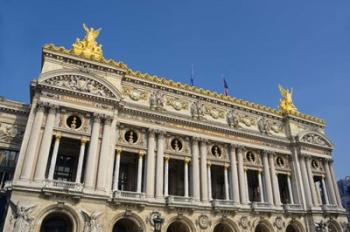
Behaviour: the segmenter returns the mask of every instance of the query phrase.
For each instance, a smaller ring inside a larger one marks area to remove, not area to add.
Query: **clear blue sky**
[[[350,0],[344,0],[295,0],[291,1],[269,0],[163,1],[148,0],[140,1],[36,1],[0,0],[0,95],[12,99],[29,102],[29,81],[38,77],[40,70],[42,44],[51,43],[69,48],[76,38],[83,36],[82,26],[83,22],[92,27],[102,27],[102,31],[98,39],[103,45],[105,57],[123,61],[134,69],[166,77],[181,82],[189,82],[192,63],[195,68],[195,85],[219,92],[223,92],[222,74],[224,74],[229,86],[230,95],[276,108],[279,100],[278,83],[294,89],[294,101],[300,111],[320,117],[327,121],[327,133],[335,145],[334,156],[337,178],[350,174],[350,153],[348,148],[350,144],[349,102],[350,98]]]

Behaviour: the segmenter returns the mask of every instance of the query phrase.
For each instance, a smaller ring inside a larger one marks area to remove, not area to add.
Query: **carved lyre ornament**
[[[89,28],[84,24],[83,23],[83,27],[86,34],[83,40],[80,40],[78,37],[76,41],[72,46],[72,51],[74,55],[81,56],[85,58],[98,61],[102,59],[103,58],[102,45],[97,43],[96,40],[101,30],[101,28],[100,28],[96,30],[93,28]]]
[[[279,86],[279,90],[282,96],[282,99],[280,100],[279,107],[280,110],[284,115],[292,113],[297,112],[297,109],[294,104],[292,99],[293,91],[294,90],[284,89],[280,84]]]

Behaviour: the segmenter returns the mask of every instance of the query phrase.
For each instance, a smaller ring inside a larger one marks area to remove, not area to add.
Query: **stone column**
[[[294,200],[292,188],[290,177],[290,175],[287,176],[288,187],[290,200],[290,204],[294,204]]]
[[[206,141],[201,141],[200,146],[200,152],[201,156],[200,160],[201,166],[201,192],[202,200],[204,203],[208,202],[208,185],[207,187],[208,182],[207,175],[208,177],[207,170],[207,145]]]
[[[248,179],[248,175],[247,171],[248,171],[245,167],[244,170],[244,179],[246,184],[245,188],[245,192],[247,193],[246,199],[247,197],[247,203],[248,203],[250,202],[249,195]]]
[[[58,153],[60,142],[61,136],[60,134],[56,134],[55,137],[55,142],[52,154],[51,161],[50,165],[48,178],[49,180],[53,180],[54,176],[55,167]]]
[[[328,163],[332,178],[333,188],[334,188],[337,201],[337,204],[339,208],[343,208],[341,198],[340,196],[338,187],[337,182],[336,180],[334,171],[332,163],[333,162],[332,160]]]
[[[155,131],[151,129],[148,134],[148,141],[147,160],[147,169],[146,188],[146,196],[149,198],[154,198],[155,194],[154,195],[155,187],[154,189],[155,185]]]
[[[273,192],[274,202],[276,206],[281,206],[281,202],[279,188],[278,182],[277,175],[275,171],[274,155],[275,154],[271,153],[269,155],[269,166],[271,173],[272,188]]]
[[[313,201],[313,205],[318,206],[319,204],[320,203],[316,200],[318,199],[317,196],[314,182],[313,177],[313,175],[311,167],[311,159],[310,157],[306,157],[306,162],[308,177],[309,182],[311,190],[311,193]]]
[[[91,134],[89,147],[85,174],[85,187],[90,189],[95,188],[96,180],[96,176],[98,161],[99,136],[100,134],[100,124],[101,120],[99,115],[95,114],[97,115],[94,115],[94,119],[92,128],[92,132]]]
[[[74,182],[78,183],[81,183],[81,178],[83,165],[85,153],[85,148],[87,140],[84,138],[81,139],[81,144],[79,156],[77,172],[76,177],[76,181]]]
[[[28,180],[32,178],[33,168],[36,155],[37,147],[39,143],[39,139],[42,125],[43,121],[44,111],[45,109],[43,104],[39,104],[37,108],[33,126],[29,140],[28,146],[26,151],[23,165],[22,170],[21,179],[25,179]]]
[[[228,175],[228,170],[229,166],[230,165],[226,164],[224,166],[224,176],[225,192],[225,200],[230,200],[229,186]]]
[[[36,172],[34,177],[36,181],[41,181],[45,179],[46,170],[47,168],[50,149],[52,140],[53,128],[55,123],[56,115],[56,107],[52,105],[50,105],[49,112],[47,118],[43,136],[39,154],[38,160],[36,164],[37,166]]]
[[[108,164],[109,160],[110,151],[111,135],[111,128],[112,118],[110,117],[106,117],[105,120],[104,124],[102,142],[100,155],[99,160],[98,173],[97,180],[98,178],[97,185],[97,189],[103,191],[109,191],[109,189],[106,189],[107,171]]]
[[[209,161],[207,164],[207,173],[208,189],[208,196],[210,202],[212,199],[212,192],[211,177],[211,164]]]
[[[109,191],[113,190],[113,189],[112,185],[114,181],[113,179],[114,175],[113,171],[115,158],[115,148],[117,140],[117,131],[117,124],[119,123],[115,117],[111,125],[111,141],[109,147],[108,163],[107,168],[106,181],[106,185],[105,189]]]
[[[145,154],[145,152],[144,151],[140,151],[139,154],[138,165],[137,182],[137,192],[140,193],[141,193],[142,180],[142,176],[143,162],[143,157]]]
[[[115,165],[114,173],[113,188],[113,192],[116,191],[118,191],[119,179],[120,162],[121,152],[122,152],[121,148],[119,148],[116,150]]]
[[[184,188],[185,192],[184,190],[184,195],[185,197],[189,197],[189,185],[188,170],[188,165],[190,161],[190,159],[189,158],[185,158],[184,163],[184,186],[185,184]]]
[[[169,187],[168,189],[169,175],[169,156],[165,156],[164,169],[164,196],[168,197],[166,196],[170,195],[168,193]]]
[[[164,181],[163,179],[164,173],[163,174],[164,168],[164,132],[162,131],[160,131],[158,135],[157,148],[157,159],[156,178],[156,197],[159,198],[163,197],[163,189],[164,189],[163,185]]]
[[[327,160],[324,160],[324,165],[326,173],[326,184],[328,191],[329,189],[330,197],[330,201],[331,203],[336,205],[337,204],[336,193],[335,195],[335,190],[332,184],[332,176],[330,170],[329,165]]]
[[[247,189],[246,174],[244,168],[243,160],[244,152],[244,148],[242,147],[238,147],[238,164],[239,182],[239,186],[241,201],[242,204],[247,204],[248,202],[248,192],[245,190]]]
[[[234,203],[239,203],[240,199],[239,192],[239,186],[237,168],[236,153],[236,149],[235,145],[231,144],[230,149],[230,158],[231,166],[230,164],[231,169],[231,173],[230,171],[231,177],[231,186],[232,198]]]
[[[292,149],[292,168],[293,166],[292,173],[292,191],[293,189],[295,203],[300,204],[302,204],[305,210],[307,209],[306,199],[304,187],[303,182],[303,178],[301,170],[301,166],[299,161],[298,150],[295,146]]]
[[[306,199],[306,205],[310,207],[314,206],[313,205],[313,202],[311,194],[311,190],[309,180],[306,166],[305,161],[305,157],[301,156],[300,161],[300,165],[302,176],[304,187]]]
[[[329,204],[329,202],[328,194],[325,182],[324,178],[325,179],[324,175],[323,177],[322,175],[322,189],[324,194],[326,206],[327,205]]]
[[[192,183],[193,199],[196,201],[200,201],[200,180],[199,157],[199,151],[198,140],[197,138],[193,138],[192,143],[192,167],[191,172],[192,170]]]
[[[258,179],[259,183],[260,197],[260,202],[264,202],[264,191],[262,182],[261,171],[258,171]]]
[[[273,195],[272,188],[271,184],[272,180],[270,176],[270,172],[268,159],[268,155],[267,151],[263,151],[262,153],[263,159],[263,166],[265,182],[266,191],[267,201],[269,204],[273,205]]]

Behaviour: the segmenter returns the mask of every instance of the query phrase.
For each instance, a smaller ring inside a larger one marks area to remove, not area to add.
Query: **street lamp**
[[[160,216],[158,213],[157,216],[153,218],[154,228],[154,232],[161,232],[161,228],[164,221]]]

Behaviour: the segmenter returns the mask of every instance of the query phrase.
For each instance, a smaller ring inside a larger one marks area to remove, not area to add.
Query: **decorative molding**
[[[205,107],[204,105],[204,113],[205,115],[209,115],[214,119],[225,118],[225,111],[217,108],[218,107],[210,106],[206,105]]]

